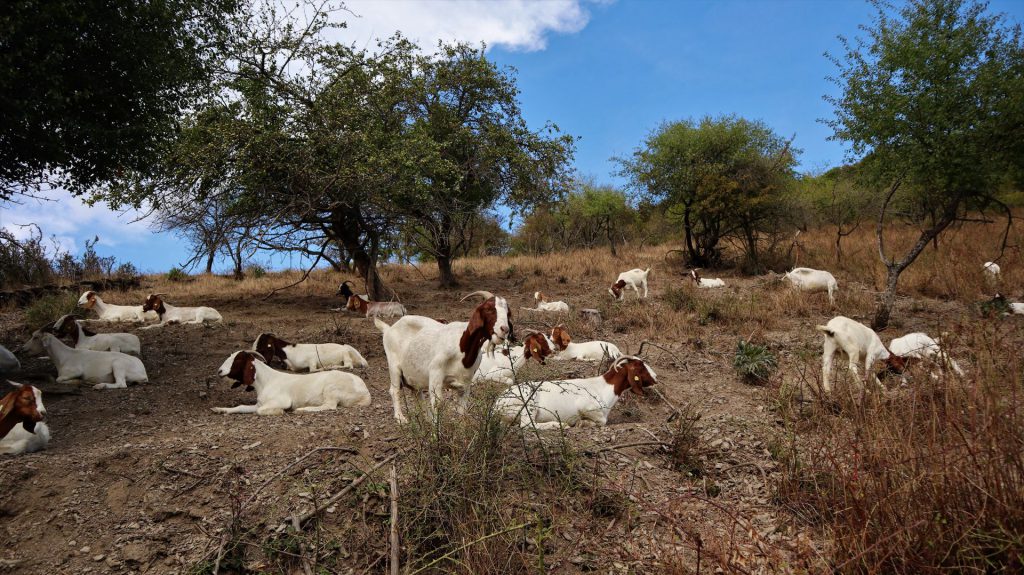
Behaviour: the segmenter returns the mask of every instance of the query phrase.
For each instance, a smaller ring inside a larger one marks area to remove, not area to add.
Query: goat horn
[[[459,301],[464,301],[469,298],[478,295],[482,295],[485,300],[490,299],[496,297],[492,292],[484,290],[479,290],[466,295]]]
[[[342,282],[342,285],[349,284],[353,284],[351,285],[355,286],[354,282],[353,282],[350,280],[346,280]]]

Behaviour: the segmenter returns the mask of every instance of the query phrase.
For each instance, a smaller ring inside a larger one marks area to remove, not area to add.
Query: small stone
[[[84,546],[78,551],[83,554],[88,554],[91,550],[92,549],[88,546]]]
[[[205,398],[209,395],[204,391],[200,391],[198,395],[199,398]]]
[[[132,529],[139,529],[140,525],[136,522],[132,522],[127,525],[127,528]]]
[[[103,554],[99,554],[92,557],[92,561],[98,562],[104,560],[106,556]]]

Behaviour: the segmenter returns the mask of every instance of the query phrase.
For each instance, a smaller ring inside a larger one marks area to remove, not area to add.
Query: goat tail
[[[816,325],[816,329],[824,333],[828,337],[835,337],[835,332],[826,326],[820,325]]]
[[[374,315],[374,322],[376,326],[382,333],[386,333],[391,326]]]

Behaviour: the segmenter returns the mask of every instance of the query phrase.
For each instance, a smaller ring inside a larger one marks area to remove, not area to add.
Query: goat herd
[[[431,414],[449,387],[459,393],[458,411],[464,411],[472,384],[488,380],[509,386],[497,399],[496,412],[509,421],[531,428],[552,429],[575,425],[605,425],[611,409],[627,388],[638,394],[659,381],[653,369],[639,357],[623,355],[614,344],[602,341],[575,342],[562,324],[547,334],[531,330],[517,347],[508,344],[515,339],[508,300],[482,290],[462,298],[482,297],[467,321],[454,322],[407,314],[404,306],[395,302],[371,302],[367,296],[354,294],[346,280],[337,293],[346,298],[346,308],[371,318],[382,334],[390,379],[390,392],[396,421],[405,422],[401,393],[403,386],[428,397]],[[295,345],[266,332],[257,338],[251,350],[235,351],[220,367],[217,374],[256,394],[256,404],[212,408],[216,413],[274,415],[288,411],[309,412],[370,405],[372,398],[363,379],[342,369],[367,368],[367,362],[354,346],[332,343]],[[57,382],[84,381],[99,389],[126,388],[128,382],[148,382],[138,337],[129,333],[94,333],[68,314],[32,334],[20,351],[31,356],[47,355],[57,368]],[[847,359],[851,372],[868,377],[875,362],[885,362],[885,369],[874,376],[902,372],[914,362],[935,361],[962,376],[963,370],[925,333],[912,333],[893,340],[887,348],[871,328],[839,315],[818,328],[824,335],[822,391],[831,392],[830,373],[834,354]],[[0,453],[16,454],[44,449],[50,438],[40,389],[9,381],[16,389],[0,399]],[[78,305],[96,312],[98,321],[156,323],[140,329],[150,329],[173,323],[195,324],[222,321],[222,316],[210,307],[173,307],[162,299],[163,294],[150,294],[140,306],[106,305],[95,292],[87,291],[79,298]],[[516,383],[516,374],[530,359],[542,364],[549,360],[612,361],[609,369],[599,377]],[[797,267],[783,276],[794,288],[809,292],[825,291],[834,305],[837,282],[830,272]],[[607,291],[618,302],[631,290],[640,298],[647,298],[649,268],[624,271]],[[568,313],[566,302],[551,302],[538,290],[534,311]],[[20,364],[15,355],[0,345],[0,372],[18,371]],[[696,269],[689,273],[697,288],[724,288],[724,280],[703,278]],[[999,266],[987,261],[982,270],[990,278],[999,278]],[[1010,313],[1024,314],[1024,303],[1008,303],[998,294]],[[390,326],[380,317],[399,317]]]

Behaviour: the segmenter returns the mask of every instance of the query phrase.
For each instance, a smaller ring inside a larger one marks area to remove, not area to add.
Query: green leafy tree
[[[224,41],[231,31],[228,17],[236,9],[236,0],[177,0],[112,2],[100,0],[8,0],[0,13],[0,138],[0,201],[37,191],[44,183],[61,185],[74,192],[84,193],[116,179],[128,171],[145,171],[157,155],[161,142],[175,133],[180,115],[208,85]]]
[[[720,118],[705,117],[699,121],[688,120],[661,124],[629,158],[617,158],[623,176],[629,178],[631,186],[653,201],[659,202],[682,222],[688,266],[710,267],[721,263],[721,239],[734,235],[743,241],[749,259],[757,263],[761,234],[774,230],[783,211],[778,209],[778,201],[788,191],[793,178],[796,151],[762,122],[728,116]]]
[[[923,249],[969,210],[1006,209],[996,195],[1001,184],[1011,177],[1020,180],[1024,167],[1024,49],[1019,25],[1010,26],[1003,16],[988,13],[985,4],[962,0],[910,0],[899,11],[876,1],[877,17],[871,26],[865,27],[866,38],[843,39],[844,54],[832,58],[841,71],[835,79],[843,94],[830,100],[835,108],[835,117],[828,121],[836,139],[847,141],[867,181],[884,190],[876,228],[879,254],[887,270],[886,286],[872,324],[877,330],[889,324],[900,274],[914,262]],[[899,259],[887,252],[882,233],[887,211],[895,200],[918,207],[920,231],[917,241]]]

